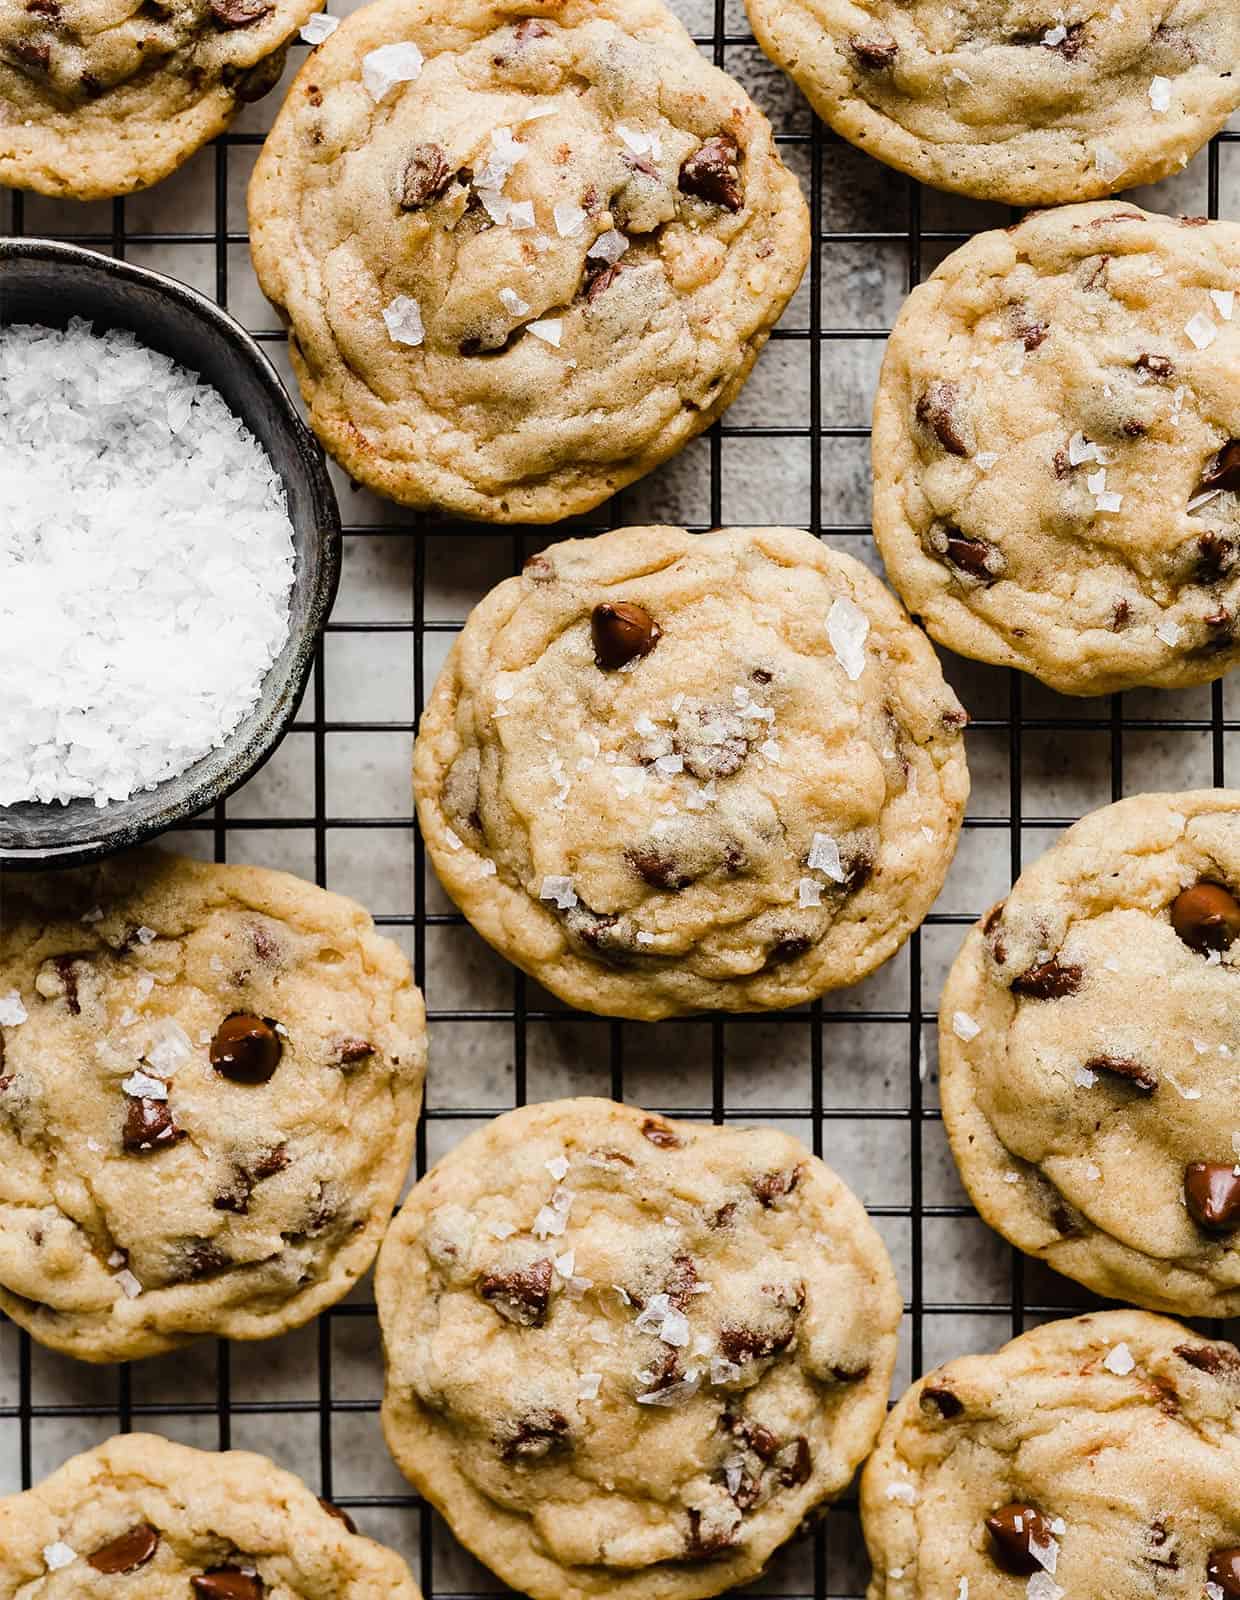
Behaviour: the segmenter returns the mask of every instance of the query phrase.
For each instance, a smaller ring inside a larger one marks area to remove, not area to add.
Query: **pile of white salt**
[[[95,334],[88,323],[75,319],[65,331],[22,325],[0,328],[0,805],[90,797],[100,807],[176,775],[225,740],[258,700],[263,677],[287,640],[295,553],[283,486],[260,445],[212,387],[126,333]]]

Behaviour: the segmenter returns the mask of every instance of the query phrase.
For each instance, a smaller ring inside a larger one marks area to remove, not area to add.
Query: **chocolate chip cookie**
[[[294,85],[258,163],[249,194],[253,255],[262,288],[292,321],[291,354],[319,438],[357,481],[404,504],[494,521],[548,522],[591,508],[677,451],[731,403],[802,274],[809,251],[808,214],[795,179],[780,162],[768,123],[734,81],[706,61],[661,0],[458,0],[446,15],[434,0],[379,0],[348,19],[312,57]]]
[[[979,660],[1022,668],[1066,695],[1092,695],[1137,686],[1182,687],[1215,679],[1240,659],[1240,398],[1239,225],[1150,215],[1126,204],[1107,203],[1039,213],[1011,230],[986,233],[954,253],[906,302],[887,350],[874,411],[874,530],[892,579],[910,609],[943,645]]]
[[[262,1600],[265,1595],[291,1600],[422,1600],[405,1562],[393,1552],[358,1535],[349,1516],[316,1496],[298,1479],[262,1456],[245,1452],[207,1453],[148,1434],[118,1436],[72,1459],[31,1491],[0,1500],[0,1592],[12,1600],[92,1600],[124,1595],[140,1600],[177,1596],[192,1600]]]
[[[883,1244],[853,1194],[796,1140],[775,1131],[677,1123],[604,1100],[578,1099],[515,1110],[468,1137],[414,1189],[382,1247],[376,1285],[388,1367],[383,1422],[400,1470],[439,1508],[459,1538],[509,1585],[539,1600],[580,1600],[597,1595],[695,1600],[752,1578],[813,1509],[843,1492],[883,1422],[902,1303]]]
[[[1232,0],[1065,0],[970,0],[947,7],[938,0],[746,0],[755,35],[770,57],[793,77],[823,119],[854,144],[916,178],[944,189],[1021,206],[1085,200],[1157,180],[1178,170],[1219,130],[1240,103],[1240,10]]]
[[[281,76],[288,40],[316,8],[316,0],[0,0],[0,184],[81,200],[120,195],[144,188],[169,174],[228,125],[241,106],[266,94]]]
[[[711,1008],[754,1010],[794,1005],[865,976],[897,949],[930,909],[954,852],[968,785],[961,730],[966,719],[924,637],[869,571],[802,532],[780,529],[722,531],[696,536],[668,527],[628,529],[547,548],[475,608],[436,683],[414,751],[420,826],[441,882],[482,935],[564,1001],[591,1011],[647,1019]]]
[[[961,1175],[983,1218],[1016,1245],[1106,1296],[1193,1316],[1240,1316],[1240,1124],[1236,1094],[1240,1042],[1240,792],[1208,790],[1125,799],[1082,820],[1020,877],[1010,896],[970,932],[944,989],[939,1023],[943,1117]]]
[[[342,1297],[372,1261],[410,1162],[425,1063],[424,1008],[404,956],[354,903],[279,872],[209,864],[144,851],[91,869],[6,879],[0,928],[0,1308],[44,1344],[89,1361],[125,1360],[166,1351],[201,1333],[256,1340],[294,1328]]]
[[[1240,1592],[1240,1353],[1230,1344],[1205,1340],[1177,1322],[1138,1311],[1114,1311],[1041,1325],[992,1354],[965,1356],[933,1371],[910,1389],[893,1409],[862,1478],[862,1522],[874,1569],[867,1600],[1134,1600],[1141,1595],[1173,1600],[1227,1600]]]

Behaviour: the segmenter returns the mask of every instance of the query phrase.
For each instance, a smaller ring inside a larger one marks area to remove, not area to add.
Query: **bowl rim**
[[[64,846],[15,847],[0,843],[0,873],[86,865],[161,835],[232,795],[262,768],[280,746],[301,705],[340,582],[342,545],[341,516],[322,448],[302,418],[270,358],[246,328],[224,308],[197,289],[155,269],[142,266],[81,246],[42,237],[0,237],[0,269],[6,261],[22,259],[96,270],[178,302],[207,325],[249,363],[287,431],[307,480],[315,512],[313,536],[320,548],[318,580],[310,594],[301,635],[295,641],[284,703],[269,724],[258,728],[239,749],[226,775],[199,783],[167,815],[156,820],[121,820],[111,834]],[[229,734],[221,748],[227,749],[235,734]],[[109,809],[99,808],[101,821]]]

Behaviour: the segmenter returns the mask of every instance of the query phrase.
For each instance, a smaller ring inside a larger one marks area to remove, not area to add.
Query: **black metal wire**
[[[904,1261],[908,1374],[943,1355],[942,1340],[927,1338],[936,1318],[977,1317],[994,1324],[993,1344],[1036,1318],[1073,1313],[1098,1301],[1010,1251],[1010,1294],[1003,1300],[945,1299],[928,1295],[926,1224],[979,1221],[968,1204],[927,1202],[923,1139],[942,1119],[926,1092],[927,1029],[933,1027],[933,1004],[923,1006],[923,931],[908,944],[905,1006],[861,1009],[845,994],[785,1014],[706,1018],[687,1026],[709,1033],[709,1101],[697,1105],[652,1105],[649,1109],[721,1123],[729,1118],[806,1124],[814,1152],[830,1157],[834,1125],[864,1122],[906,1126],[909,1201],[868,1207]],[[427,578],[445,541],[509,539],[511,570],[520,571],[530,540],[554,537],[545,529],[490,528],[405,514],[396,522],[347,524],[346,543],[411,538],[411,612],[409,621],[331,621],[325,637],[389,634],[406,639],[415,721],[328,718],[328,647],[320,641],[312,685],[290,734],[313,740],[312,815],[235,816],[225,801],[184,829],[206,837],[216,861],[228,859],[230,837],[260,831],[311,836],[315,882],[329,885],[332,836],[373,830],[413,831],[411,913],[377,911],[375,921],[396,936],[407,934],[418,984],[427,990],[429,930],[465,926],[460,914],[428,908],[428,864],[413,816],[341,815],[327,809],[327,740],[338,734],[379,733],[412,736],[428,690],[424,642],[459,631],[462,621],[427,617]],[[98,1370],[95,1398],[64,1403],[37,1399],[35,1377],[43,1359],[24,1333],[17,1338],[16,1403],[0,1405],[0,1425],[17,1423],[18,1464],[23,1488],[35,1480],[35,1427],[55,1421],[98,1421],[104,1432],[213,1419],[217,1447],[231,1447],[234,1419],[317,1417],[317,1459],[291,1462],[327,1496],[354,1513],[366,1531],[367,1514],[404,1510],[417,1521],[415,1568],[428,1600],[474,1600],[473,1590],[447,1587],[440,1575],[445,1538],[429,1508],[413,1494],[346,1494],[337,1488],[336,1423],[343,1417],[377,1413],[383,1379],[376,1361],[371,1393],[362,1399],[335,1391],[334,1330],[376,1319],[372,1300],[355,1296],[319,1317],[313,1399],[243,1399],[234,1395],[232,1351],[223,1340],[216,1345],[214,1397],[209,1401],[134,1399],[134,1369]],[[846,230],[823,227],[823,184],[827,155],[841,143],[814,118],[810,132],[778,132],[779,145],[808,152],[813,243],[807,326],[780,326],[773,339],[808,345],[809,410],[803,426],[714,425],[708,436],[710,479],[707,528],[722,521],[722,464],[731,438],[808,439],[811,445],[809,530],[820,537],[869,536],[869,524],[831,523],[821,516],[825,441],[867,439],[869,416],[847,425],[823,424],[823,350],[835,341],[886,339],[889,328],[824,325],[823,301],[830,293],[824,246],[903,244],[908,288],[922,281],[926,258],[967,240],[970,232],[922,226],[923,191],[905,181],[907,226]],[[1011,878],[1022,869],[1024,834],[1059,831],[1076,817],[1025,813],[1022,799],[1026,734],[1105,733],[1109,736],[1111,798],[1123,795],[1124,736],[1168,732],[1210,735],[1212,783],[1225,783],[1226,737],[1240,730],[1240,718],[1225,717],[1222,682],[1212,685],[1209,716],[1127,716],[1119,694],[1105,708],[1059,701],[1059,714],[1027,715],[1024,680],[1010,672],[1005,714],[974,718],[968,737],[1005,736],[1008,764],[1008,815],[969,814],[966,830],[1007,830]],[[425,1172],[438,1128],[487,1120],[505,1107],[440,1103],[434,1061],[450,1059],[447,1030],[502,1024],[511,1029],[513,1104],[525,1103],[529,1088],[529,1028],[567,1022],[599,1031],[596,1058],[606,1060],[610,1095],[624,1099],[626,1047],[646,1064],[662,1050],[672,1079],[681,1061],[662,1029],[589,1017],[529,999],[527,979],[513,970],[510,1006],[437,1007],[433,986],[427,996],[434,1033],[428,1104],[417,1134],[416,1172]],[[230,297],[229,250],[248,244],[248,234],[228,226],[230,151],[261,145],[262,134],[233,132],[213,144],[213,229],[141,232],[128,228],[126,201],[112,203],[110,231],[52,234],[123,257],[131,246],[211,246],[215,297],[226,308]],[[806,1094],[793,1105],[740,1105],[729,1091],[729,1041],[756,1027],[803,1030],[808,1041]],[[902,1040],[907,1062],[906,1095],[899,1105],[827,1105],[824,1094],[840,1029],[857,1026],[890,1030],[894,1058]],[[762,1591],[798,1600],[856,1596],[865,1587],[853,1498],[811,1533],[808,1561],[796,1564],[795,1588]],[[755,48],[752,36],[726,31],[726,0],[714,0],[714,29],[695,41],[724,67],[731,48]],[[1225,132],[1212,141],[1207,158],[1208,216],[1219,217],[1222,149],[1240,141],[1240,132]],[[966,927],[985,907],[965,913],[933,912],[924,929]],[[627,523],[623,492],[590,524],[600,528]],[[27,202],[19,191],[10,197],[10,228],[26,233]],[[279,327],[250,330],[269,345],[286,339]],[[376,1419],[372,1451],[384,1453]]]

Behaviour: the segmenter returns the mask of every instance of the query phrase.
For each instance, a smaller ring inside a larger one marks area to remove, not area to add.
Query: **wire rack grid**
[[[934,1015],[939,984],[963,931],[1053,837],[1085,810],[1140,789],[1224,784],[1240,719],[1227,687],[1069,703],[1012,674],[944,659],[973,720],[967,736],[975,790],[956,864],[936,908],[899,957],[859,988],[784,1014],[640,1026],[575,1015],[484,948],[435,885],[409,810],[410,739],[436,668],[471,602],[550,539],[640,521],[795,523],[881,569],[871,545],[866,460],[873,375],[901,296],[977,228],[1008,222],[1013,214],[925,191],[835,139],[756,49],[738,0],[672,0],[707,55],[742,79],[775,123],[779,145],[810,194],[814,247],[806,281],[734,409],[681,457],[589,518],[555,530],[491,528],[421,518],[376,501],[336,474],[346,520],[344,584],[299,715],[277,758],[235,797],[193,822],[172,843],[193,854],[283,866],[362,899],[409,952],[430,1007],[431,1077],[417,1144],[417,1173],[471,1128],[515,1104],[577,1092],[605,1093],[678,1116],[776,1122],[798,1133],[857,1187],[892,1250],[907,1301],[897,1383],[961,1350],[992,1347],[1034,1320],[1082,1309],[1091,1298],[1000,1244],[966,1203],[946,1153],[935,1093]],[[387,1460],[376,1417],[383,1379],[370,1281],[308,1329],[266,1346],[205,1345],[173,1358],[113,1369],[84,1369],[44,1351],[0,1321],[0,1491],[27,1487],[71,1453],[119,1430],[150,1429],[209,1448],[257,1447],[289,1466],[409,1558],[429,1600],[504,1592],[397,1477]],[[175,176],[146,195],[85,208],[9,194],[9,231],[66,238],[188,278],[242,318],[287,375],[285,339],[248,273],[243,184],[284,86]],[[781,1555],[753,1593],[802,1600],[863,1595],[867,1570],[852,1498]],[[1222,133],[1178,180],[1136,197],[1157,209],[1240,217],[1240,130]]]

